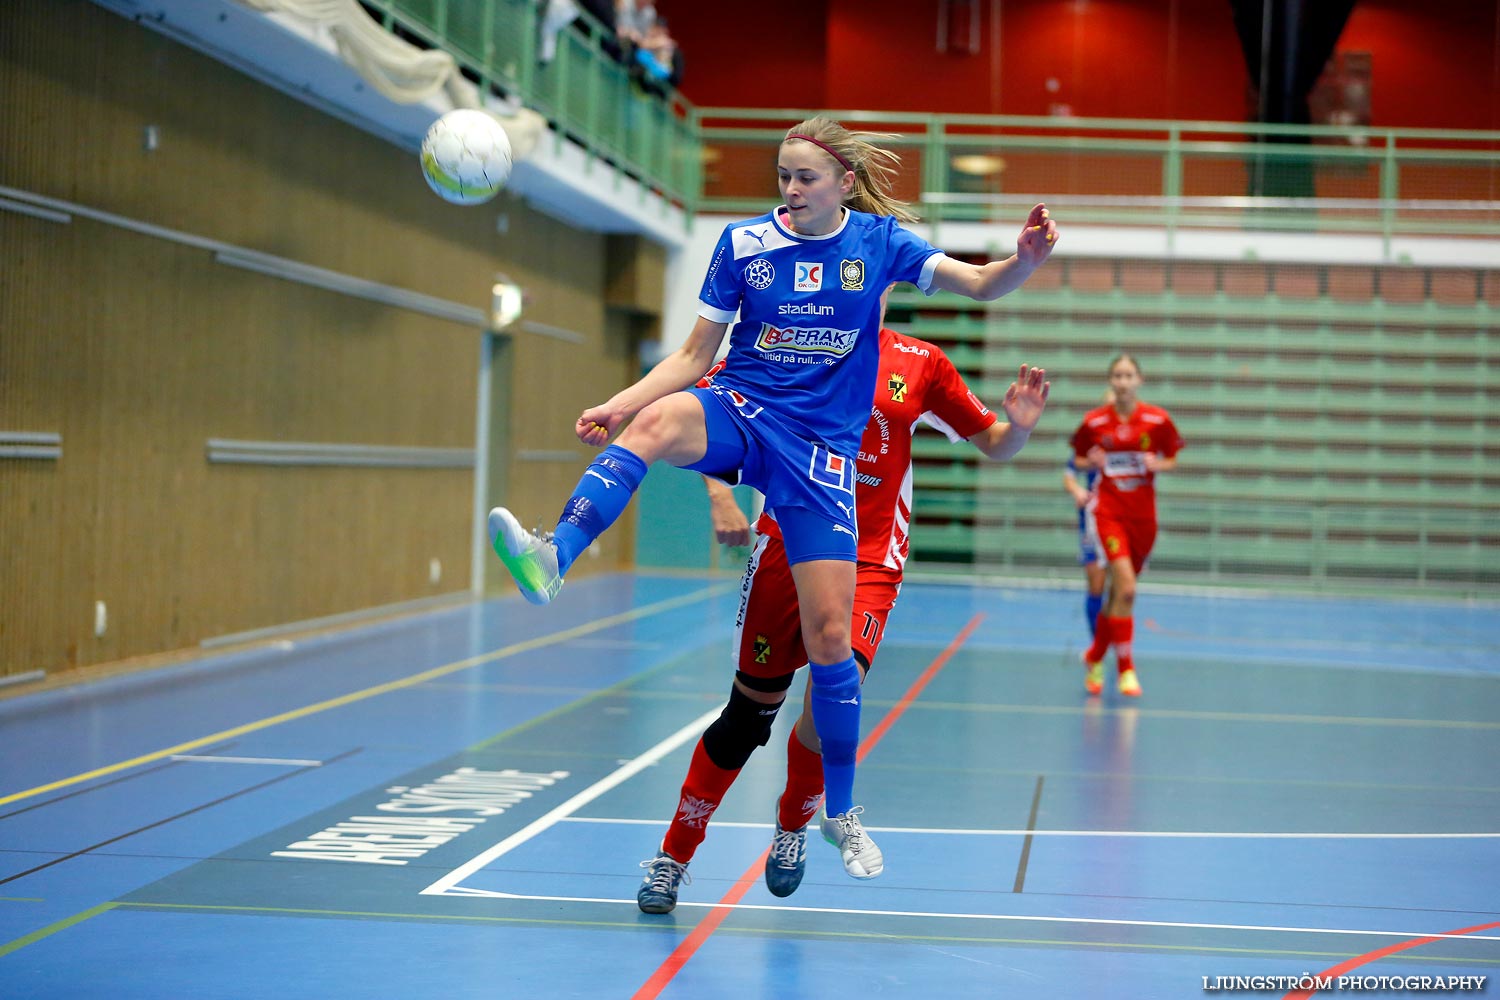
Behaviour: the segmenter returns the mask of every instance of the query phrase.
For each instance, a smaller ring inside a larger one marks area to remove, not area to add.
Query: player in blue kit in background
[[[850,649],[856,554],[854,460],[872,403],[878,358],[881,294],[894,281],[910,282],[929,294],[942,289],[985,302],[1019,288],[1056,245],[1057,229],[1043,204],[1032,208],[1012,256],[980,266],[950,258],[898,224],[916,217],[888,192],[899,158],[870,141],[883,136],[851,132],[828,118],[814,117],[790,129],[778,149],[776,168],[783,205],[764,215],[725,227],[708,268],[697,321],[685,343],[633,385],[581,414],[574,429],[582,442],[599,447],[634,416],[632,421],[586,470],[551,534],[533,535],[503,506],[489,513],[492,545],[529,601],[543,605],[555,597],[573,560],[619,517],[653,461],[660,461],[758,489],[777,516],[796,589],[813,692],[811,713],[822,744],[826,791],[823,832],[839,849],[847,872],[863,879],[880,873],[858,855],[871,842],[853,808],[853,782],[859,733],[860,672]],[[737,675],[728,704],[704,736],[706,751],[722,769],[738,769],[769,738],[774,713],[763,709],[781,698],[758,690],[756,679]],[[693,387],[713,363],[726,330],[730,330],[729,367],[709,388]],[[652,874],[676,885],[686,868],[662,854]]]
[[[1080,468],[1070,450],[1063,474],[1063,484],[1078,509],[1079,547],[1079,564],[1083,567],[1086,581],[1085,615],[1092,638],[1095,632],[1097,618],[1103,606],[1103,596],[1107,579],[1106,568],[1107,561],[1100,542],[1094,513],[1097,500],[1097,486],[1100,470],[1092,468]],[[1105,391],[1102,402],[1106,406],[1114,403],[1113,391]]]
[[[1070,453],[1063,474],[1064,487],[1072,497],[1078,509],[1079,551],[1079,563],[1084,569],[1086,584],[1085,616],[1092,636],[1098,614],[1102,607],[1105,582],[1105,563],[1099,543],[1093,508],[1095,497],[1094,491],[1099,472],[1093,469],[1080,470]]]

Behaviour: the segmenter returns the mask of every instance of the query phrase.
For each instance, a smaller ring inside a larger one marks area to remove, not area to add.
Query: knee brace
[[[773,724],[781,703],[765,704],[751,699],[736,688],[732,688],[728,702],[716,720],[708,727],[702,738],[704,749],[713,764],[724,770],[735,771],[742,769],[756,747],[765,745],[770,738]]]
[[[768,678],[755,676],[742,670],[736,670],[735,679],[744,687],[762,693],[776,694],[786,692],[791,686],[794,675],[790,673]]]

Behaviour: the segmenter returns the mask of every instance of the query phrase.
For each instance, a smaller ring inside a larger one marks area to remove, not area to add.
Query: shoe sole
[[[1086,673],[1084,685],[1086,694],[1091,695],[1098,695],[1102,693],[1103,687],[1102,676],[1097,683],[1091,682]],[[1086,669],[1086,672],[1091,670],[1099,664],[1092,663],[1088,660],[1085,652],[1081,657],[1082,662]]]
[[[772,895],[778,898],[785,898],[795,893],[800,886],[801,878],[794,884],[788,888],[779,887],[772,884],[768,876],[765,881],[767,889]]]
[[[667,905],[657,904],[648,904],[638,900],[638,907],[641,912],[651,914],[663,914],[672,912],[675,908],[676,902]]]
[[[849,869],[847,865],[844,865],[845,871],[850,877],[861,880],[865,880],[874,878],[880,875],[884,871],[883,857],[881,865],[872,871],[869,871],[864,874],[859,874]],[[842,863],[842,850],[836,840],[831,838],[825,833],[822,838],[828,843],[840,851]]]

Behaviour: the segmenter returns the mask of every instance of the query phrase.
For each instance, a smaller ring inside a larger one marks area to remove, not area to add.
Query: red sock
[[[689,862],[706,835],[707,824],[740,771],[722,769],[710,761],[701,738],[695,748],[690,767],[682,788],[678,807],[663,841],[662,850],[675,860],[685,864]]]
[[[1129,621],[1129,619],[1119,619],[1107,617],[1102,610],[1096,620],[1095,633],[1092,644],[1084,655],[1090,664],[1101,662],[1107,654],[1110,647],[1111,631],[1112,623],[1120,621]]]
[[[1116,656],[1118,672],[1122,674],[1128,670],[1134,670],[1132,651],[1133,629],[1133,616],[1109,618],[1110,639]]]
[[[788,741],[787,785],[779,801],[778,821],[784,830],[800,829],[809,823],[816,814],[822,802],[824,789],[821,755],[805,747],[798,737],[794,726]]]

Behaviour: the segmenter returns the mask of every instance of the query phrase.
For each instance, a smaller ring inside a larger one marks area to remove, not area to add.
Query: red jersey
[[[1122,419],[1111,404],[1089,411],[1070,441],[1076,455],[1082,457],[1096,444],[1106,451],[1106,463],[1099,480],[1096,517],[1155,521],[1154,474],[1146,468],[1145,455],[1152,452],[1171,458],[1185,445],[1166,409],[1138,401],[1133,413]]]
[[[880,364],[871,417],[863,433],[856,464],[856,492],[859,562],[901,569],[909,554],[909,530],[912,506],[912,435],[919,422],[925,422],[959,442],[990,427],[998,419],[970,390],[940,347],[884,328],[880,332]],[[767,514],[756,525],[758,532],[780,536],[773,517]]]

